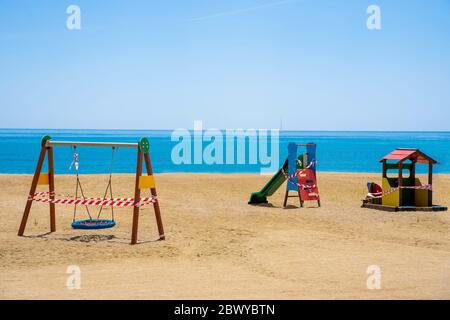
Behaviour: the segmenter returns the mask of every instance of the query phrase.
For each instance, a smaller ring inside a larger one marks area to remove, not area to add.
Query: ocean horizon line
[[[223,131],[228,130],[278,130],[281,132],[309,132],[313,133],[318,132],[331,132],[354,133],[450,133],[450,130],[306,130],[288,129],[268,128],[260,127],[262,128],[253,127],[245,128],[241,127],[231,128],[218,128],[213,127],[209,128],[204,128],[203,131],[210,129],[215,129]],[[172,131],[180,129],[194,130],[194,128],[189,128],[177,127],[179,128],[165,129],[126,129],[104,128],[100,129],[86,128],[81,129],[71,128],[0,128],[0,130],[11,131],[17,130],[26,131],[95,131],[112,131],[127,132],[125,131],[134,132],[150,132],[157,131],[161,132],[168,131]]]

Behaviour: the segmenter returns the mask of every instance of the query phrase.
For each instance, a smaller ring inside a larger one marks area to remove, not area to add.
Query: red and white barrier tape
[[[132,206],[139,207],[151,204],[155,204],[157,201],[157,197],[146,197],[140,198],[140,200],[136,202],[133,198],[95,198],[73,199],[55,199],[35,197],[31,197],[29,200],[41,202],[46,203],[61,204],[72,205],[70,204],[79,205],[106,206],[125,207]]]
[[[292,179],[299,176],[300,175],[307,169],[309,169],[315,162],[316,161],[312,161],[307,167],[303,169],[299,169],[297,170],[292,174],[288,176],[285,172],[282,166],[281,171],[286,178],[287,179]]]
[[[65,194],[60,194],[53,192],[43,191],[38,192],[34,193],[33,197],[50,196],[60,197],[71,198],[83,198],[80,196],[76,197],[69,194],[63,195]]]
[[[307,185],[299,184],[297,182],[297,186],[302,188],[303,190],[308,189],[312,189],[316,187],[316,186],[315,184],[311,185]]]
[[[292,181],[292,179],[299,176],[304,173],[305,170],[310,168],[314,163],[314,161],[312,161],[306,168],[297,170],[292,174],[288,176],[285,172],[283,168],[281,168],[281,171],[282,173],[290,183],[295,185],[303,189],[311,189],[316,187],[316,185],[315,184],[311,185],[306,185],[298,183]]]
[[[132,198],[105,198],[97,197],[99,198],[86,197],[78,196],[76,197],[69,194],[65,195],[61,194],[58,194],[54,192],[39,191],[41,192],[37,192],[30,198],[46,196],[50,197],[52,196],[61,198],[63,197],[66,199],[85,199],[96,200],[100,200],[109,199],[107,200],[113,199],[123,201],[130,201],[134,199]]]
[[[427,185],[415,186],[407,186],[395,187],[385,191],[381,192],[372,193],[368,193],[367,196],[371,198],[381,198],[396,191],[400,189],[407,189],[424,190],[428,190],[432,191],[432,185],[426,184]]]

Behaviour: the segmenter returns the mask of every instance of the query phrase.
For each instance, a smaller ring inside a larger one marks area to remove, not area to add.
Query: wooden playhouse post
[[[398,164],[398,180],[399,202],[399,206],[402,206],[403,204],[402,188],[403,182],[403,161],[399,161]]]
[[[428,183],[430,186],[432,188],[433,178],[432,180],[433,170],[433,164],[431,160],[429,160],[428,165]],[[432,196],[432,189],[431,190],[428,190],[428,206],[431,207],[432,207],[433,203]]]
[[[387,178],[387,161],[388,160],[384,159],[382,161],[382,178]]]
[[[416,162],[418,162],[414,159],[411,159],[410,172],[410,178],[411,182],[410,185],[415,186],[416,172]],[[411,202],[414,206],[418,205],[416,203],[416,190],[412,190],[411,195]]]

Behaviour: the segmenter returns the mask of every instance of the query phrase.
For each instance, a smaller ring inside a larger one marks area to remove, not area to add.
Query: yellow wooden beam
[[[38,181],[38,185],[49,185],[49,174],[47,173],[41,173],[39,176]]]
[[[145,176],[140,176],[139,181],[139,189],[148,189],[155,188],[155,180],[153,175],[149,175]]]

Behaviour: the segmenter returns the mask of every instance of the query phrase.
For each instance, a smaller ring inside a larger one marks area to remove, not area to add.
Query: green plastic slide
[[[248,204],[255,204],[268,203],[267,198],[268,196],[272,196],[286,180],[286,178],[281,169],[280,169],[259,192],[255,192],[251,194]],[[282,167],[285,172],[289,171],[288,170],[288,159],[286,158]],[[300,154],[297,159],[302,160],[303,158],[303,154]],[[301,168],[298,164],[297,169]]]

